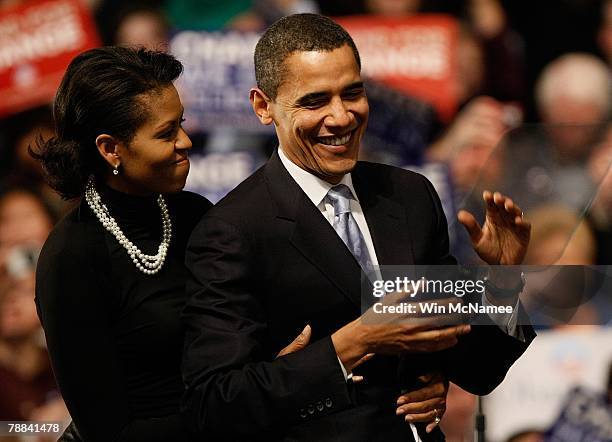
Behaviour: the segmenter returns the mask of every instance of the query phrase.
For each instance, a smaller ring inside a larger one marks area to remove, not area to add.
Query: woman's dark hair
[[[36,150],[30,149],[30,154],[42,163],[49,185],[65,199],[81,196],[90,174],[101,174],[106,164],[96,148],[95,140],[98,135],[106,133],[129,145],[138,128],[148,120],[148,108],[144,105],[142,94],[153,92],[171,84],[182,72],[182,64],[169,54],[143,49],[111,46],[88,50],[75,57],[68,67],[57,92],[54,103],[54,115],[56,136],[45,142],[39,139]]]

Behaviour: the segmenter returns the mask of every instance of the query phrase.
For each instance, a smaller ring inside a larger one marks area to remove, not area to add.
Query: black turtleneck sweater
[[[183,388],[180,369],[183,344],[183,328],[179,317],[186,300],[184,288],[187,272],[183,262],[186,243],[195,225],[211,205],[206,199],[188,191],[165,197],[173,226],[171,243],[163,268],[155,275],[146,275],[137,269],[122,246],[101,224],[84,200],[54,228],[42,251],[37,268],[36,300],[39,316],[42,322],[56,379],[74,422],[85,441],[148,441],[182,441],[190,439],[179,415],[179,409]],[[155,197],[136,197],[98,186],[102,199],[126,236],[146,254],[155,254],[162,238],[161,213]]]

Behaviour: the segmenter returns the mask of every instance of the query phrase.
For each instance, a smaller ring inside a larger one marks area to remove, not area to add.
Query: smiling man
[[[274,78],[267,77],[267,71],[275,68],[268,67],[259,70],[258,83],[261,87],[251,90],[251,99],[255,111],[263,124],[275,124],[282,151],[293,164],[325,181],[336,184],[356,166],[360,141],[366,128],[369,109],[364,87],[360,74],[360,67],[355,48],[348,43],[338,48],[331,48],[327,51],[303,51],[290,53],[279,68],[283,75],[275,74],[276,79],[283,78],[282,86],[274,84]],[[262,64],[273,64],[266,53],[272,47],[260,42],[260,50],[258,54]]]
[[[487,394],[501,381],[510,365],[523,353],[533,336],[531,329],[501,324],[484,327],[395,324],[377,325],[360,321],[361,272],[377,265],[455,264],[448,250],[447,226],[439,199],[430,183],[422,175],[387,166],[358,161],[359,145],[368,121],[368,103],[361,77],[359,53],[347,31],[326,17],[301,13],[278,20],[261,38],[255,50],[256,87],[249,93],[254,112],[264,125],[274,125],[280,146],[266,165],[249,177],[208,213],[192,234],[186,260],[193,277],[187,284],[191,300],[184,311],[187,333],[183,370],[187,390],[184,403],[186,416],[197,432],[216,440],[314,441],[439,440],[443,437],[436,425],[445,409],[445,378],[476,394]],[[486,194],[487,219],[482,229],[467,212],[460,215],[480,256],[491,264],[519,264],[526,251],[530,225],[522,220],[520,209],[501,194]],[[277,355],[303,328],[304,346],[290,354]],[[506,291],[517,282],[503,280]]]

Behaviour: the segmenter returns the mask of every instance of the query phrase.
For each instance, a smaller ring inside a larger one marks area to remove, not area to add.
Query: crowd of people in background
[[[426,13],[450,14],[460,21],[457,86],[458,110],[452,120],[445,123],[425,104],[375,83],[368,90],[372,103],[410,100],[405,117],[419,123],[405,122],[417,132],[387,151],[379,148],[378,137],[366,134],[363,148],[365,158],[424,171],[444,169],[453,190],[448,203],[455,207],[472,207],[485,189],[498,188],[519,202],[534,227],[526,265],[566,264],[592,266],[612,266],[612,70],[612,0],[514,2],[502,0],[334,0],[236,0],[225,2],[205,0],[87,0],[103,44],[144,46],[157,49],[166,48],[176,30],[233,30],[257,33],[282,16],[298,12],[318,12],[335,17],[359,14],[373,14],[397,17]],[[41,166],[28,154],[28,147],[53,135],[54,125],[50,104],[0,119],[0,392],[0,420],[69,420],[54,382],[34,304],[34,273],[38,252],[55,222],[75,204],[61,199],[44,182]],[[448,398],[448,410],[441,424],[449,441],[471,440],[476,398],[452,385]],[[573,332],[600,333],[612,339],[608,331],[611,304],[585,303],[569,321]],[[540,440],[547,426],[537,427],[529,422],[504,437],[515,442]],[[448,219],[455,254],[470,263],[476,258],[462,249],[461,233],[454,219]],[[213,150],[218,133],[193,133],[194,151]],[[248,148],[267,156],[275,146],[274,138],[257,134]],[[565,325],[553,324],[542,331],[546,336],[568,332]],[[237,129],[230,139],[240,139],[241,150],[250,136]],[[567,381],[582,384],[584,374],[574,372]],[[1,9],[27,0],[0,0]],[[600,371],[607,374],[612,357],[608,340],[608,359]],[[610,389],[607,378],[599,381],[601,390]],[[522,382],[510,372],[506,383]],[[561,403],[543,404],[558,411]],[[497,407],[500,401],[491,400],[489,407]]]

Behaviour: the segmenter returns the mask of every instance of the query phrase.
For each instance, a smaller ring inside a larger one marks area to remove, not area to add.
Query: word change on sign
[[[35,0],[16,4],[18,5],[0,11],[0,117],[21,111],[50,102],[53,98],[66,68],[71,60],[80,52],[98,46],[99,40],[88,10],[81,0]]]
[[[360,16],[343,17],[334,19],[351,34],[359,50],[362,62],[362,71],[365,76],[382,82],[413,97],[421,99],[433,105],[443,120],[449,120],[456,111],[456,89],[458,74],[457,61],[458,25],[455,19],[449,16],[433,14],[426,14],[400,18],[386,17]]]

